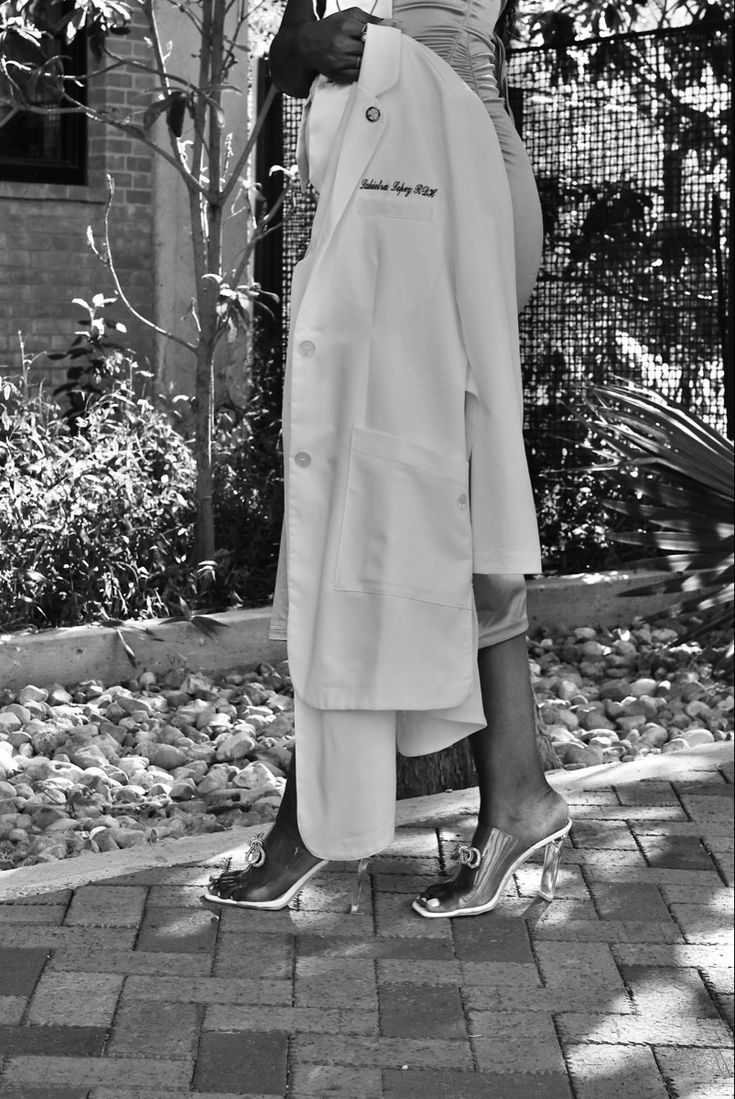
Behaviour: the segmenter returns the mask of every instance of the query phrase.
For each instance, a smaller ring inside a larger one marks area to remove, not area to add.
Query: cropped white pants
[[[313,709],[296,694],[295,707],[297,799],[299,831],[308,849],[318,857],[334,860],[351,860],[374,854],[390,844],[394,836],[396,789],[396,751],[406,755],[420,755],[442,750],[477,728],[475,714],[468,712],[465,727],[460,706],[453,721],[432,722],[432,714],[412,714],[410,722],[398,711],[329,711]],[[478,648],[499,644],[528,630],[524,577],[516,575],[474,576],[474,590],[478,624]]]

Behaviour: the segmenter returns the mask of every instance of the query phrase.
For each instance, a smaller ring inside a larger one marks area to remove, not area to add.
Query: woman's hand
[[[303,25],[300,29],[300,49],[305,65],[336,83],[351,83],[357,80],[364,49],[364,30],[369,23],[380,23],[381,20],[358,7],[351,7],[320,20]]]

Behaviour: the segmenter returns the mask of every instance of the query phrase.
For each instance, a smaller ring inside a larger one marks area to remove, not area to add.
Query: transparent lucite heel
[[[350,905],[348,910],[350,914],[358,914],[362,887],[367,878],[367,871],[369,863],[369,858],[363,858],[358,861],[355,882]]]
[[[561,857],[566,839],[566,834],[548,843],[545,849],[543,866],[538,894],[542,899],[550,902],[554,898]]]

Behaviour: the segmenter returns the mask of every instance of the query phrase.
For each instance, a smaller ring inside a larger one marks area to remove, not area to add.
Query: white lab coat
[[[494,128],[481,102],[444,61],[394,27],[369,26],[359,81],[346,89],[327,162],[319,167],[322,189],[307,255],[294,271],[284,404],[285,517],[271,637],[287,638],[290,669],[296,693],[315,709],[426,711],[461,707],[476,690],[476,623],[472,595],[472,573],[523,573],[540,571],[538,534],[522,439],[522,398],[517,329],[512,208],[504,165]]]

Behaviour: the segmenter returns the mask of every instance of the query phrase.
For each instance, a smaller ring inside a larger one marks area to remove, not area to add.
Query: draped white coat
[[[271,637],[286,638],[294,690],[311,706],[321,709],[425,711],[461,706],[476,687],[476,624],[471,573],[527,573],[541,570],[537,528],[522,439],[522,399],[517,328],[512,207],[504,165],[494,128],[481,102],[443,60],[393,27],[369,26],[359,81],[345,90],[344,112],[319,176],[322,186],[309,249],[294,271],[284,402],[285,514]]]

